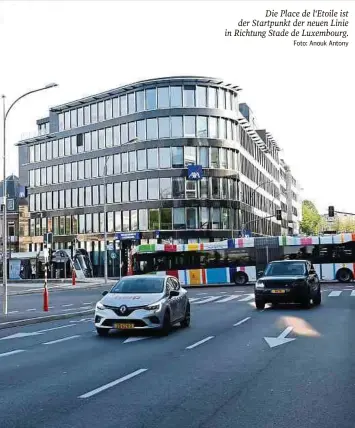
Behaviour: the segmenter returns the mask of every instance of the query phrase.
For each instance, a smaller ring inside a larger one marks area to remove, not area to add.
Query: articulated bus
[[[206,243],[184,244],[146,244],[137,246],[131,250],[130,261],[131,270],[133,275],[152,273],[159,275],[171,274],[179,279],[182,285],[206,285],[234,283],[240,285],[256,281],[259,272],[264,270],[268,262],[275,260],[292,259],[306,259],[311,261],[321,280],[337,280],[341,282],[349,282],[355,278],[355,234],[345,234],[336,235],[301,237],[291,237],[287,236],[273,237],[242,238]]]

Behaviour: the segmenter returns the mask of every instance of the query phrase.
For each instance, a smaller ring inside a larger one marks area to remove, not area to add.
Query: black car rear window
[[[306,267],[305,263],[295,262],[287,262],[283,263],[272,263],[267,266],[264,276],[290,276],[305,275],[306,273]]]

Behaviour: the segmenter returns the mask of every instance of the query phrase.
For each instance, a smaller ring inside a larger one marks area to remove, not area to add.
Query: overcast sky
[[[53,82],[59,83],[60,87],[29,96],[15,107],[8,119],[8,150],[7,173],[18,172],[18,156],[14,143],[36,130],[36,119],[47,116],[49,107],[143,79],[177,75],[193,75],[217,77],[242,87],[241,99],[250,105],[261,128],[267,128],[284,150],[284,157],[304,189],[304,197],[313,200],[322,212],[329,205],[335,205],[336,210],[355,212],[355,168],[354,113],[355,77],[354,2],[306,1],[269,2],[265,1],[180,1],[142,1],[60,1],[5,1],[0,1],[0,93],[6,94],[9,102],[28,90]],[[306,8],[349,10],[352,17],[348,47],[293,47],[292,38],[260,38],[224,37],[225,29],[234,29],[240,19],[263,19],[266,8],[279,10],[286,5],[288,10],[302,11]]]

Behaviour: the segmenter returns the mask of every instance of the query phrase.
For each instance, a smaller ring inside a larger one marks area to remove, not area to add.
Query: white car
[[[179,323],[183,327],[189,327],[190,323],[190,305],[186,290],[182,288],[178,280],[174,276],[143,275],[123,277],[109,292],[105,291],[101,300],[97,303],[95,313],[95,326],[97,331],[100,336],[106,336],[111,329],[125,330],[129,329],[136,330],[140,330],[153,329],[162,331],[164,334],[168,334],[173,324]]]

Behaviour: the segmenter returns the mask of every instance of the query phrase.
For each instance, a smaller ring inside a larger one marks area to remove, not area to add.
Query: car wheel
[[[336,278],[339,282],[343,283],[347,283],[351,281],[353,278],[351,271],[348,269],[340,269],[337,274]]]
[[[241,286],[241,285],[245,285],[248,281],[248,277],[245,273],[241,272],[237,272],[234,277],[234,280],[235,284]]]
[[[263,310],[265,307],[265,302],[262,300],[255,300],[255,304],[257,309],[259,310]]]
[[[186,328],[190,326],[190,304],[188,303],[186,308],[185,315],[184,319],[183,320],[180,324],[182,328]]]
[[[322,297],[320,288],[319,288],[317,293],[315,297],[313,299],[313,303],[316,307],[317,306],[321,304],[321,301]]]
[[[170,333],[172,325],[171,327],[171,324],[170,315],[169,311],[166,311],[164,315],[163,325],[161,331],[162,335],[166,336]]]
[[[99,336],[104,336],[102,337],[108,336],[109,332],[109,329],[102,328],[96,327],[97,332]]]

